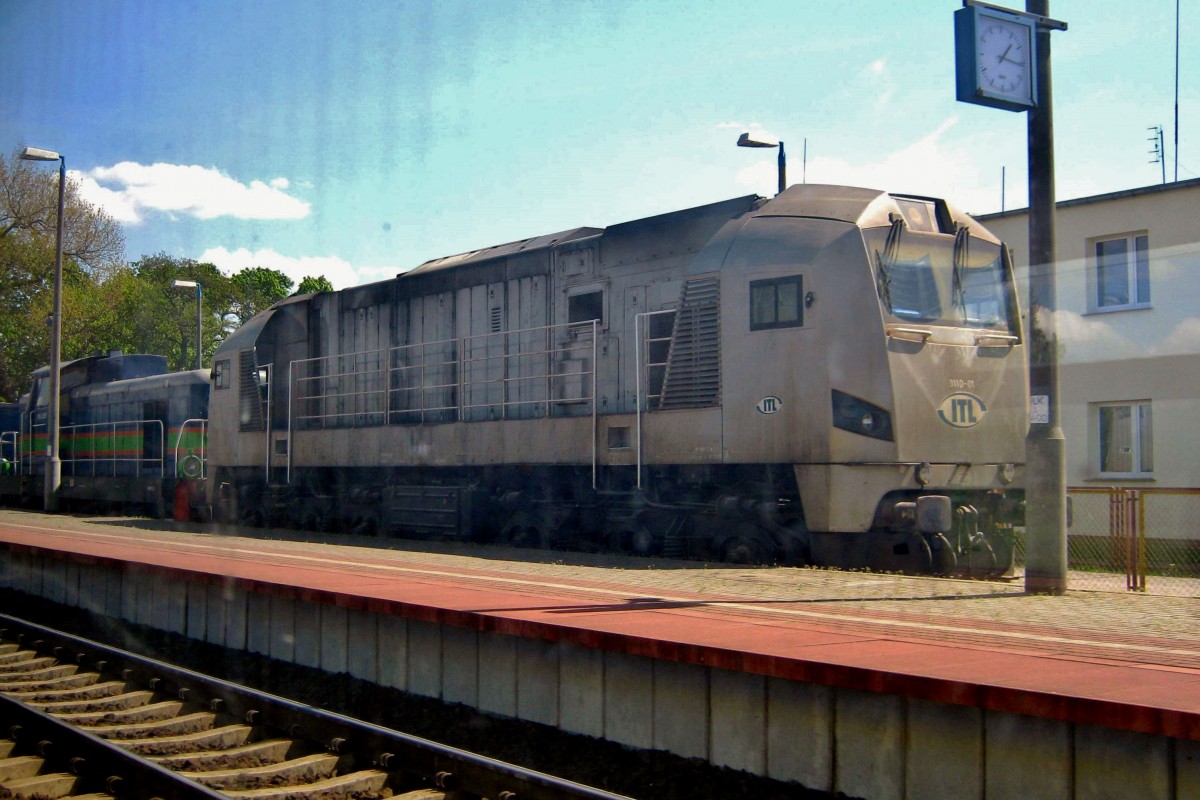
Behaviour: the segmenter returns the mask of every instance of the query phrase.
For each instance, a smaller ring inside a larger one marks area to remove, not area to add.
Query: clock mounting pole
[[[1061,426],[1057,355],[1055,249],[1055,206],[1050,32],[1067,28],[1066,23],[1049,18],[1048,0],[1027,0],[1024,13],[976,0],[963,0],[964,7],[955,12],[956,88],[958,100],[1013,111],[1027,111],[1029,182],[1029,320],[1027,340],[1030,386],[1030,424],[1026,440],[1025,498],[1026,502],[1026,550],[1025,589],[1030,592],[1061,594],[1067,590],[1067,518],[1065,444]]]
[[[1027,121],[1029,172],[1029,231],[1030,397],[1046,397],[1046,417],[1032,420],[1026,440],[1026,561],[1025,586],[1028,592],[1063,594],[1067,589],[1067,523],[1065,439],[1061,425],[1058,364],[1057,360],[1055,207],[1052,82],[1051,77],[1051,26],[1037,25],[1035,77],[1039,103],[1029,111]],[[1048,14],[1048,0],[1026,0],[1027,11],[1041,20]]]

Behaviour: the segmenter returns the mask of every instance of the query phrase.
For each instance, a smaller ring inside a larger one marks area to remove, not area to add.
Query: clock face
[[[1032,97],[1031,68],[1030,28],[1021,24],[981,15],[976,33],[976,66],[979,87],[994,93],[1008,96],[1021,100],[1028,100]]]

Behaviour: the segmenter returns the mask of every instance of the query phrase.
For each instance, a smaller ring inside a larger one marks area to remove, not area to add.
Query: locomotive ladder
[[[718,405],[720,388],[719,321],[719,282],[717,277],[688,281],[685,286],[670,345],[660,405],[663,410],[708,407]]]
[[[643,438],[641,419],[651,395],[649,371],[652,367],[664,369],[662,387],[652,410],[699,408],[720,405],[719,305],[719,279],[715,277],[686,281],[678,311],[668,310],[637,314],[635,352],[638,362],[635,368],[637,384],[637,488],[642,488]],[[650,339],[650,316],[673,314],[674,320],[665,364],[651,364],[644,348],[655,339]]]

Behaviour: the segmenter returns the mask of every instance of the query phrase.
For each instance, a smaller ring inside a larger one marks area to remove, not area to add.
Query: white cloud
[[[214,264],[226,274],[232,274],[251,267],[264,267],[281,271],[293,280],[296,286],[306,277],[324,276],[337,289],[394,278],[406,268],[389,265],[354,265],[339,256],[303,256],[297,257],[284,255],[270,248],[261,248],[253,252],[243,247],[231,250],[225,247],[211,247],[204,251],[197,260]]]
[[[204,251],[197,260],[213,264],[229,275],[251,267],[264,267],[281,271],[294,281],[296,287],[306,277],[324,276],[337,290],[361,283],[360,270],[356,270],[348,261],[336,256],[308,256],[296,257],[283,255],[270,248],[263,248],[252,252],[246,248],[238,248],[232,251],[224,247],[213,247]]]
[[[309,215],[310,204],[286,193],[290,183],[286,178],[278,177],[266,182],[259,180],[243,183],[212,167],[160,163],[145,165],[134,162],[122,162],[110,167],[98,167],[80,175],[80,193],[84,199],[102,208],[120,222],[134,224],[142,221],[146,212],[151,211],[188,216],[204,220],[226,217],[257,220],[300,219]]]

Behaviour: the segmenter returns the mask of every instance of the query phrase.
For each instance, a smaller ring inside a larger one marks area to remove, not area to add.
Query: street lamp
[[[783,141],[763,136],[753,137],[747,132],[740,135],[736,146],[754,148],[771,148],[778,147],[778,193],[783,193],[786,187],[786,159]]]
[[[44,479],[44,508],[48,511],[58,511],[58,491],[61,481],[59,406],[59,392],[61,361],[62,270],[65,182],[65,157],[53,151],[30,147],[26,147],[19,156],[22,160],[35,161],[58,161],[60,165],[59,173],[58,206],[56,233],[55,275],[51,337],[50,379],[48,403],[46,460]]]
[[[202,289],[201,285],[198,281],[180,280],[174,280],[172,286],[178,288],[189,288],[194,287],[196,290],[196,352],[195,369],[201,369],[202,303]]]

